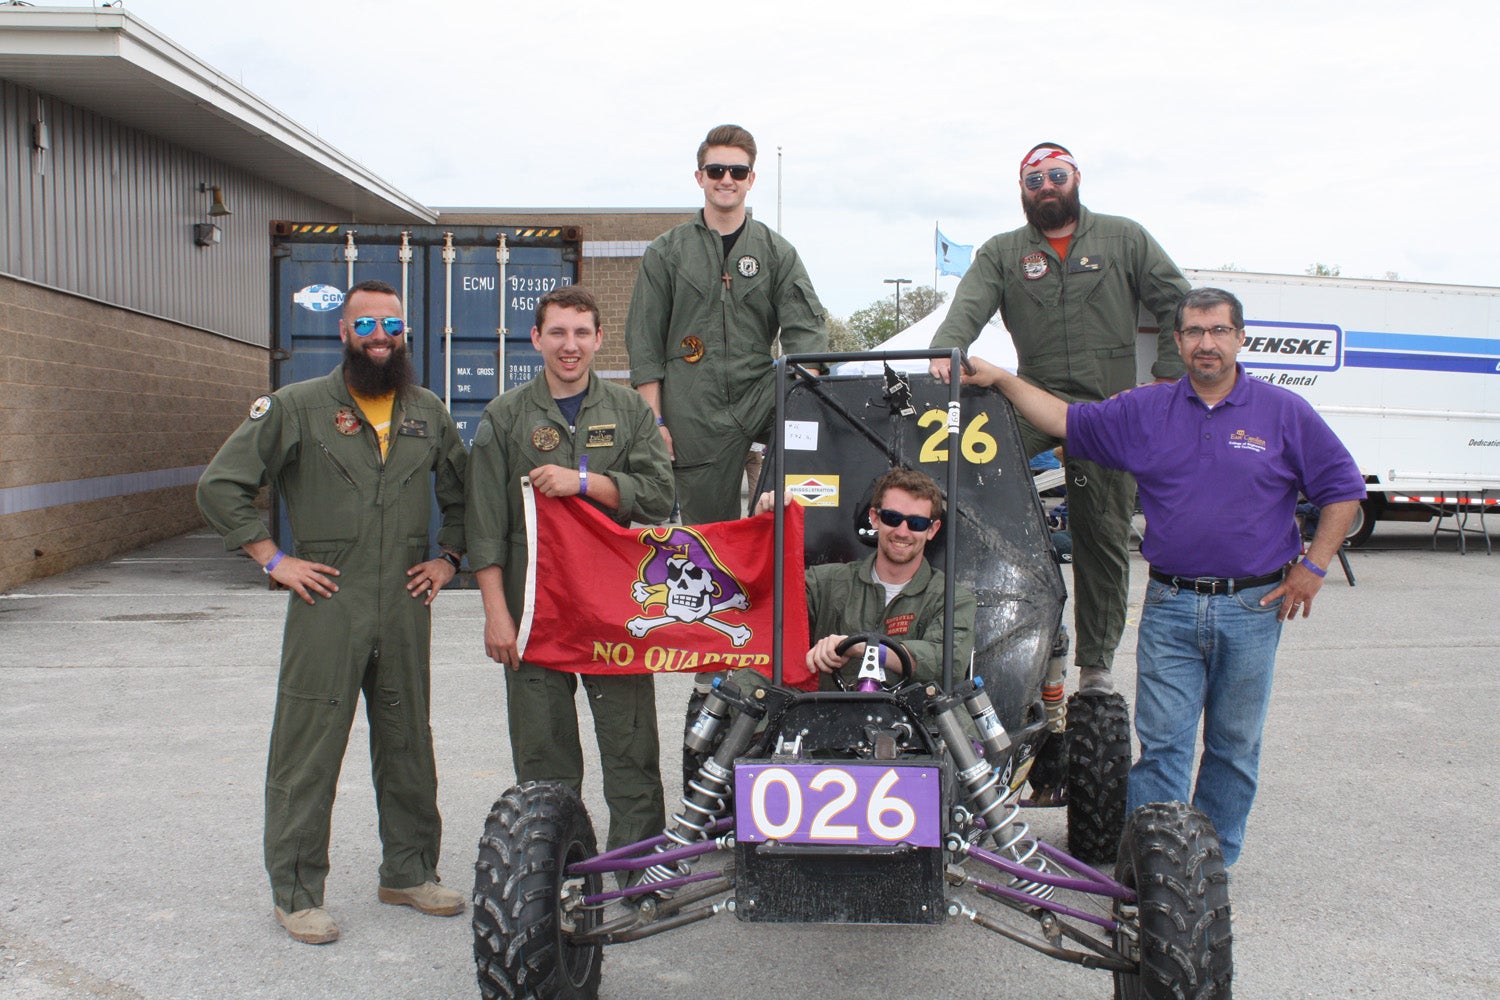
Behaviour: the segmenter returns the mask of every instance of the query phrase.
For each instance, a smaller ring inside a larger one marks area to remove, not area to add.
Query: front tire
[[[566,877],[566,865],[597,855],[596,838],[583,803],[571,787],[549,782],[530,782],[510,789],[493,805],[480,840],[473,896],[474,949],[479,987],[485,999],[528,997],[563,1000],[590,1000],[597,995],[601,972],[601,946],[572,944],[571,934],[598,924],[598,910],[563,911],[563,890],[594,894],[601,891],[601,877],[596,873],[577,880]]]
[[[1108,694],[1076,693],[1070,697],[1067,708],[1067,794],[1069,851],[1080,860],[1093,864],[1115,861],[1126,819],[1126,793],[1131,761],[1130,726],[1124,697],[1117,692]]]
[[[1119,931],[1116,944],[1127,954],[1138,953],[1140,962],[1138,974],[1115,973],[1116,1000],[1230,1000],[1232,971],[1231,913],[1227,877],[1216,831],[1205,815],[1186,803],[1152,803],[1138,808],[1128,820],[1115,877],[1138,894],[1134,908],[1117,902],[1114,917],[1127,927],[1134,923],[1135,936],[1127,930]]]

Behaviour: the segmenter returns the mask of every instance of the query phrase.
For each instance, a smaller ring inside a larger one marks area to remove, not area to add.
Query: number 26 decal
[[[998,452],[998,444],[994,437],[983,429],[989,421],[989,414],[981,412],[963,428],[960,438],[960,453],[965,460],[972,464],[985,464],[993,460]],[[921,463],[943,463],[948,461],[947,435],[947,413],[938,409],[931,409],[924,412],[917,421],[919,427],[936,426],[924,441],[917,460]]]

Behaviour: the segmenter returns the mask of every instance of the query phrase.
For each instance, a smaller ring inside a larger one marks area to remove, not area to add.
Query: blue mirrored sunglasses
[[[880,521],[889,527],[897,527],[905,522],[913,532],[922,532],[927,530],[933,522],[934,518],[915,515],[909,515],[883,508],[876,511]]]
[[[385,317],[378,320],[373,317],[364,316],[354,319],[350,325],[356,334],[361,337],[367,337],[374,332],[378,323],[385,333],[391,337],[401,336],[406,330],[405,321],[399,317]]]

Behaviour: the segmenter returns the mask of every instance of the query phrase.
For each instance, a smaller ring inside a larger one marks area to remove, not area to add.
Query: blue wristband
[[[1321,579],[1326,577],[1326,569],[1320,568],[1304,555],[1300,562],[1301,566],[1306,569],[1314,575]]]
[[[656,423],[658,427],[665,426],[665,422],[663,417],[658,415],[656,418]]]
[[[264,573],[269,576],[285,557],[285,553],[278,549],[271,559],[262,567]]]
[[[588,486],[588,477],[587,470],[588,458],[586,454],[580,457],[579,474],[579,496],[587,496]]]

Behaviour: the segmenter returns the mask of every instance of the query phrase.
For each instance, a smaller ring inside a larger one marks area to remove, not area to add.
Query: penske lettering
[[[1254,353],[1306,355],[1313,356],[1331,356],[1333,344],[1327,340],[1313,340],[1296,337],[1258,337],[1248,337],[1243,350]]]
[[[1335,371],[1341,364],[1343,332],[1339,327],[1328,324],[1264,322],[1251,320],[1246,323],[1245,341],[1240,353],[1240,361],[1252,368],[1259,367],[1296,370]],[[1308,385],[1312,383],[1281,381],[1286,385]]]

